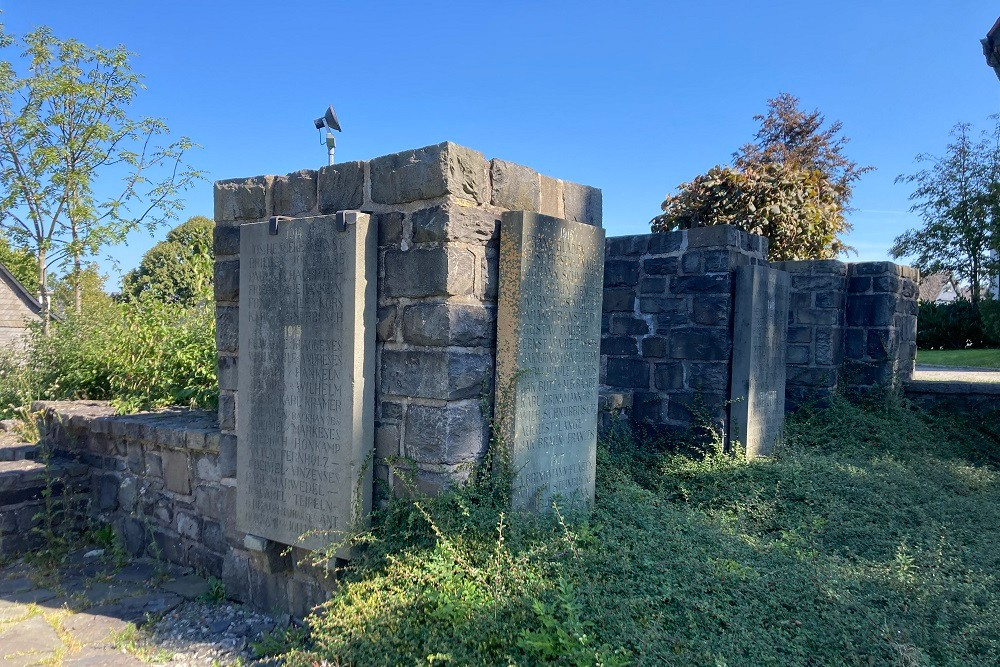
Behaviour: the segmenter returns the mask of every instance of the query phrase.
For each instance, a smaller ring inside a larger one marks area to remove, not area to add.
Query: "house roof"
[[[0,263],[0,278],[9,288],[31,311],[37,315],[41,315],[42,311],[42,306],[38,301],[14,276],[7,267]]]
[[[967,299],[971,299],[971,290],[967,287],[960,287],[948,272],[939,272],[926,275],[921,277],[918,287],[918,298],[920,302],[931,303],[937,301],[945,287],[950,284],[956,295],[960,298]]]
[[[997,21],[981,41],[988,65],[993,68],[1000,79],[1000,18]]]

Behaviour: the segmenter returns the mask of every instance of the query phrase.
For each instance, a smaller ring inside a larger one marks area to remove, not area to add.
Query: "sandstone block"
[[[343,210],[360,210],[364,202],[364,162],[357,161],[336,164],[321,168],[317,175],[317,201],[320,214],[330,214]]]
[[[410,214],[414,243],[455,241],[480,244],[495,243],[499,240],[500,215],[484,208],[468,206],[452,202],[416,211]]]
[[[376,158],[370,162],[372,200],[377,203],[394,204],[416,201],[451,195],[479,203],[487,203],[490,198],[488,163],[482,154],[450,142]]]
[[[476,461],[485,451],[486,441],[483,415],[477,402],[467,401],[439,407],[419,405],[411,405],[407,411],[403,447],[405,455],[420,463],[458,464]]]
[[[309,170],[302,170],[285,176],[275,177],[273,184],[273,215],[299,217],[310,213],[315,209],[317,200],[317,175],[315,171]]]
[[[272,178],[267,176],[260,176],[252,178],[242,178],[217,181],[214,186],[215,216],[215,221],[232,220],[260,220],[270,215],[270,194],[269,189]]]
[[[491,204],[509,210],[539,211],[541,207],[541,195],[539,174],[533,170],[523,166],[497,159],[493,159],[490,165],[492,192],[491,190]]]
[[[384,295],[391,297],[406,297],[415,298],[438,295],[445,296],[472,294],[475,282],[475,255],[466,249],[454,247],[438,248],[423,248],[419,247],[406,251],[394,248],[387,250],[384,257],[385,274]]]
[[[496,313],[494,309],[476,305],[444,303],[428,303],[407,306],[403,313],[403,337],[405,341],[416,345],[435,346],[451,346],[478,347],[491,345],[496,335]]]

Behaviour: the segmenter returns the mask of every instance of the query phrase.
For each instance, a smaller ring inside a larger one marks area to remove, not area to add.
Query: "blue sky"
[[[646,232],[665,194],[715,164],[728,162],[733,151],[751,138],[767,99],[785,90],[844,125],[850,158],[878,167],[856,186],[850,241],[861,259],[883,259],[894,236],[919,222],[908,210],[908,187],[892,182],[898,174],[912,171],[917,152],[941,153],[953,124],[963,120],[984,127],[990,114],[1000,112],[1000,82],[986,65],[978,42],[1000,14],[995,2],[671,2],[381,2],[129,1],[0,0],[7,31],[19,34],[40,23],[92,45],[124,45],[138,54],[133,63],[148,85],[133,111],[165,118],[175,133],[189,136],[203,147],[191,159],[210,179],[188,193],[185,215],[212,215],[211,180],[323,166],[326,155],[310,122],[332,101],[345,130],[338,138],[337,161],[362,159],[448,140],[563,178],[603,188],[605,225],[610,235]],[[140,233],[112,252],[122,270],[133,267],[156,238]]]

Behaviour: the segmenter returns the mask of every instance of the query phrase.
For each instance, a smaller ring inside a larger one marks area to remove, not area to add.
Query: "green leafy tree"
[[[73,39],[57,39],[47,27],[38,28],[20,38],[8,35],[0,25],[0,48],[15,57],[0,62],[0,224],[16,244],[31,248],[36,258],[39,290],[47,327],[51,305],[47,277],[50,267],[69,262],[74,289],[74,309],[81,309],[84,260],[107,246],[123,241],[127,233],[141,227],[152,229],[175,217],[182,203],[178,196],[200,176],[183,161],[193,144],[185,138],[167,143],[170,131],[161,119],[131,117],[129,107],[142,87],[141,77],[131,69],[130,54],[122,45],[111,49],[89,47]]]
[[[652,231],[668,231],[708,225],[730,224],[770,238],[769,259],[776,260],[830,258],[851,249],[840,239],[851,227],[846,219],[854,182],[874,167],[861,167],[843,154],[848,138],[841,136],[842,125],[839,121],[826,125],[825,117],[818,111],[804,112],[798,108],[799,100],[786,92],[768,101],[769,113],[753,117],[762,124],[753,141],[734,153],[734,167],[715,166],[707,173],[679,186],[677,193],[668,196],[661,205],[663,213],[651,221]]]
[[[5,236],[0,233],[0,261],[25,288],[34,295],[38,295],[38,284],[37,262],[32,252],[23,248],[13,247]]]
[[[915,186],[910,198],[913,203],[910,210],[919,213],[923,221],[922,228],[909,230],[896,238],[890,252],[895,258],[906,257],[924,273],[946,272],[970,284],[972,302],[979,304],[987,278],[1000,270],[995,254],[1000,235],[1000,120],[995,116],[996,127],[976,140],[968,123],[957,124],[951,131],[951,139],[943,156],[920,154],[915,160],[927,166],[912,174],[899,176],[895,181]]]
[[[214,220],[196,215],[169,232],[164,240],[153,246],[144,256],[139,266],[124,277],[123,284],[123,293],[138,298],[145,293],[163,301],[191,304],[210,300],[213,287],[214,262],[213,243]]]
[[[111,297],[105,290],[107,276],[101,273],[99,267],[96,263],[90,262],[83,266],[82,270],[78,276],[68,273],[58,278],[50,277],[52,309],[55,314],[63,315],[72,311],[78,312],[76,306],[78,295],[82,304],[82,309],[89,312],[95,312],[104,307],[112,301]]]

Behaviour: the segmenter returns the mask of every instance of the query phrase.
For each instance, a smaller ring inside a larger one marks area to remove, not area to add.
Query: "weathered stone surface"
[[[492,355],[483,353],[469,353],[446,349],[438,350],[386,350],[381,353],[380,393],[392,395],[449,400],[478,397],[483,391],[492,375]]]
[[[515,476],[512,501],[515,508],[546,511],[556,497],[567,503],[589,503],[593,500],[596,463],[597,408],[600,356],[601,307],[605,245],[603,229],[526,212],[510,212],[503,215],[501,238],[500,283],[495,414],[503,437],[510,448]]]
[[[214,265],[214,283],[215,297],[217,301],[238,301],[239,287],[240,263],[238,259],[217,260]]]
[[[213,238],[214,254],[216,258],[239,254],[239,242],[240,226],[236,225],[230,226],[215,225],[213,232]]]
[[[450,403],[442,407],[418,405],[411,405],[407,411],[403,445],[404,455],[420,463],[448,464],[452,465],[476,461],[485,452],[486,440],[483,414],[477,401],[463,401]]]
[[[332,214],[340,211],[361,209],[364,202],[364,162],[355,161],[335,164],[318,169],[317,182],[317,189],[318,209],[320,214]]]
[[[380,157],[370,162],[372,200],[377,203],[394,204],[437,198],[448,194],[479,203],[488,203],[490,196],[488,163],[482,154],[450,142]]]
[[[417,298],[436,295],[447,296],[472,294],[475,283],[475,256],[468,249],[457,247],[441,247],[425,248],[418,247],[405,251],[395,248],[386,251],[384,261],[385,269],[384,296]]]
[[[736,295],[734,309],[733,369],[730,415],[731,425],[730,440],[741,442],[748,457],[769,455],[783,434],[786,369],[786,355],[789,294],[791,287],[789,274],[761,266],[739,267],[736,273]]]
[[[270,215],[270,201],[269,186],[273,177],[262,176],[248,179],[244,178],[222,180],[216,182],[214,187],[215,209],[215,221],[230,221],[259,220]]]
[[[416,211],[410,214],[414,243],[454,241],[481,244],[498,241],[500,216],[485,208],[469,206],[454,202],[444,205],[439,205]]]
[[[370,507],[371,469],[366,460],[374,447],[374,397],[376,245],[375,229],[367,214],[350,214],[342,231],[332,215],[280,222],[277,235],[270,234],[267,223],[246,225],[241,234],[241,260],[247,268],[241,274],[239,390],[237,480],[237,525],[239,530],[283,543],[315,548],[325,545],[357,520],[363,521]]]
[[[539,175],[540,191],[540,206],[538,210],[542,214],[560,218],[565,217],[564,213],[563,190],[563,181],[543,175]]]
[[[491,162],[491,181],[492,189],[491,204],[509,210],[519,210],[536,211],[541,209],[541,198],[539,174],[533,170],[523,166],[494,158]]]
[[[191,495],[191,475],[189,457],[186,452],[166,449],[161,452],[164,481],[168,490],[183,495]]]
[[[495,310],[479,305],[447,303],[422,303],[406,307],[403,313],[403,339],[410,344],[430,346],[447,346],[480,347],[490,345],[495,338],[496,315]]]
[[[671,357],[675,359],[698,360],[705,361],[728,360],[730,352],[730,340],[728,331],[722,328],[710,327],[691,327],[672,331],[670,338]]]
[[[315,171],[309,170],[303,170],[275,178],[273,184],[273,195],[272,214],[283,216],[301,216],[312,212],[317,202],[317,175]]]
[[[563,182],[563,194],[564,216],[566,220],[602,227],[602,195],[601,190],[592,187],[570,182]]]
[[[217,360],[217,373],[219,388],[223,390],[236,390],[238,378],[238,356],[230,354],[219,354]]]

